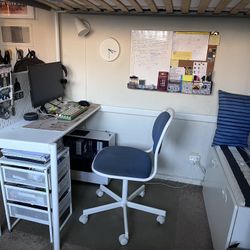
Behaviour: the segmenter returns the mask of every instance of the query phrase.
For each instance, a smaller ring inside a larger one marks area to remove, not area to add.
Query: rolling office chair
[[[100,184],[100,188],[96,192],[97,196],[101,197],[104,192],[113,198],[117,202],[83,210],[83,214],[80,216],[79,221],[86,225],[88,219],[88,215],[121,207],[123,208],[124,226],[125,233],[119,236],[120,245],[126,245],[129,239],[127,215],[127,207],[139,210],[157,215],[157,221],[161,224],[165,223],[166,211],[139,204],[131,201],[138,195],[143,197],[145,193],[145,185],[143,185],[135,191],[128,197],[128,181],[136,181],[145,182],[151,180],[155,175],[157,170],[158,156],[164,136],[174,116],[174,109],[167,109],[167,110],[159,114],[154,123],[152,133],[153,145],[148,151],[143,151],[136,148],[121,146],[116,146],[106,147],[97,154],[92,164],[92,169],[96,174],[110,178],[122,180],[122,197],[120,197],[106,187]],[[153,159],[151,160],[151,154]]]

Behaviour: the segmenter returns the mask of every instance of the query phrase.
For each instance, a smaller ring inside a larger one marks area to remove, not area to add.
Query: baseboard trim
[[[190,184],[195,185],[202,186],[202,180],[198,179],[192,179],[184,177],[173,176],[162,174],[156,174],[155,178],[161,179],[162,180],[166,180],[182,183]]]

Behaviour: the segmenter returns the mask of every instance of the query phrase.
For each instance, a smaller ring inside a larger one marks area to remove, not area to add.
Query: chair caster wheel
[[[86,224],[88,221],[88,216],[86,215],[82,215],[79,217],[79,221],[84,224]]]
[[[119,240],[120,244],[124,246],[125,245],[128,243],[128,238],[124,235],[126,234],[122,234],[119,236]]]
[[[145,190],[144,190],[138,195],[143,198],[145,195]]]
[[[101,189],[97,189],[96,194],[98,197],[102,197],[103,195],[103,191]]]
[[[159,215],[156,220],[158,220],[156,221],[160,224],[164,224],[165,220],[165,218],[166,217],[162,216]]]

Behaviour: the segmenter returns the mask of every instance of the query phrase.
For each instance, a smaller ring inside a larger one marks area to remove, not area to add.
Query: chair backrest
[[[171,108],[170,108],[165,111],[160,113],[156,119],[154,123],[152,131],[153,145],[151,149],[154,154],[154,167],[153,171],[148,179],[148,180],[153,178],[155,175],[157,170],[158,160],[158,155],[160,152],[162,143],[165,135],[170,124],[173,119],[175,113],[173,109]]]
[[[161,145],[166,132],[173,118],[174,114],[174,110],[169,108],[169,109],[165,111],[160,113],[156,119],[154,123],[152,131],[153,145],[152,149],[154,153],[160,153]]]

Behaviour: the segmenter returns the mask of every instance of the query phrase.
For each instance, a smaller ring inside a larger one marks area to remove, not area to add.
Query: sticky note
[[[170,59],[175,60],[192,60],[192,52],[188,52],[187,50],[187,52],[183,51],[176,51],[172,53],[172,58]]]
[[[209,38],[209,43],[207,44],[212,45],[219,45],[220,43],[220,35],[210,35]]]
[[[183,75],[182,77],[182,81],[191,82],[193,81],[193,75]]]

